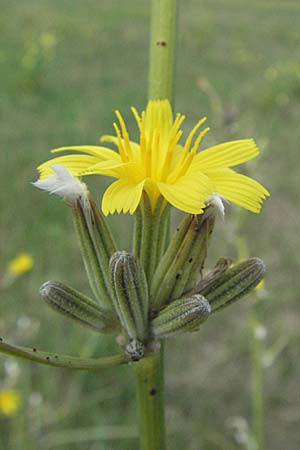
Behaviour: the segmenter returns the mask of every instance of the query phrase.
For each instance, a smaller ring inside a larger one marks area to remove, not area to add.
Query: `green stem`
[[[263,450],[263,400],[263,377],[262,354],[261,342],[257,335],[257,329],[259,325],[259,321],[257,317],[256,305],[253,305],[250,317],[251,337],[251,349],[250,347],[251,355],[251,398],[252,420],[252,432],[258,450]]]
[[[172,103],[174,62],[177,8],[177,0],[152,0],[149,77],[148,86],[148,100],[167,99]],[[162,350],[156,354],[141,360],[135,364],[137,383],[137,395],[139,407],[141,450],[165,450],[165,428],[164,395],[163,355]],[[134,251],[139,254],[148,272],[148,282],[150,281],[160,258],[168,243],[169,217],[168,210],[163,220],[154,216],[161,215],[162,210],[156,210],[146,225],[148,229],[143,229],[145,220],[143,224],[143,209],[136,222],[134,244]],[[153,249],[149,251],[149,246]]]
[[[164,407],[163,386],[164,388],[163,371],[163,350],[141,360],[134,365],[136,373],[137,383],[138,412],[139,416],[140,442],[141,443],[140,450],[165,450],[165,430]]]
[[[31,348],[16,346],[6,343],[2,340],[0,343],[0,353],[2,353],[13,356],[18,357],[42,364],[51,366],[82,370],[100,370],[100,369],[113,367],[130,362],[129,358],[125,355],[121,354],[99,358],[82,358],[41,351],[35,348]]]
[[[175,38],[177,9],[176,0],[152,0],[152,4],[150,46],[150,58],[148,94],[149,99],[168,99],[172,102],[173,81],[174,63]]]

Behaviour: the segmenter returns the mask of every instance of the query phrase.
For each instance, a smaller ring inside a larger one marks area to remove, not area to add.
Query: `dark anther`
[[[35,352],[38,350],[35,348],[32,349],[34,353]]]
[[[190,258],[188,261],[190,264],[193,260],[193,258]]]
[[[149,391],[150,396],[155,396],[157,392],[158,391],[154,388],[151,388]]]

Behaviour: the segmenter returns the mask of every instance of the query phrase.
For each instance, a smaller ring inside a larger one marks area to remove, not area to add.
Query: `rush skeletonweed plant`
[[[63,198],[71,209],[86,271],[94,299],[88,297],[60,281],[47,281],[40,289],[42,299],[58,312],[99,333],[114,333],[121,348],[120,354],[93,359],[85,359],[41,352],[0,342],[0,350],[5,353],[30,359],[45,364],[81,369],[95,369],[133,362],[137,372],[142,439],[145,449],[163,449],[163,430],[162,396],[148,398],[150,392],[161,392],[161,379],[154,374],[162,340],[187,332],[197,331],[210,316],[235,302],[255,288],[265,275],[265,265],[259,258],[250,258],[235,265],[227,258],[220,258],[211,272],[204,272],[208,246],[214,227],[217,210],[224,214],[223,198],[255,213],[260,211],[263,200],[270,194],[258,181],[236,172],[232,168],[257,156],[260,152],[252,138],[227,142],[199,151],[199,147],[209,128],[202,128],[206,118],[201,118],[183,141],[181,126],[185,117],[178,113],[174,119],[169,100],[149,101],[145,111],[140,114],[132,107],[139,131],[139,142],[132,142],[120,112],[116,110],[115,136],[105,135],[100,140],[112,145],[113,149],[102,146],[74,146],[55,149],[53,153],[68,152],[38,166],[40,177],[35,186]],[[104,216],[115,212],[135,214],[132,253],[118,249]],[[117,178],[106,190],[102,199],[102,209],[98,208],[87,186],[80,178],[94,174]],[[169,239],[169,215],[172,206],[186,213],[173,235]]]

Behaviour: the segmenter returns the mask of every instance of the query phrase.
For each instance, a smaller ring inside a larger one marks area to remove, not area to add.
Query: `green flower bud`
[[[104,309],[111,310],[113,302],[113,293],[110,282],[109,263],[110,257],[116,250],[111,233],[102,214],[89,194],[84,198],[79,197],[72,206],[75,226],[79,238],[83,260],[91,288],[97,300]]]
[[[148,306],[149,302],[148,293],[148,289],[145,274],[138,260],[132,255],[122,250],[122,252],[116,252],[111,258],[110,264],[112,280],[115,295],[114,300],[115,310],[119,318],[122,325],[131,339],[136,339],[142,341],[145,339],[147,333],[148,315]]]
[[[195,295],[188,298],[182,298],[174,301],[162,310],[156,318],[151,321],[151,328],[153,336],[160,339],[161,338],[172,337],[185,332],[197,331],[202,323],[207,319],[211,311],[211,308],[208,301],[202,295]]]
[[[45,300],[47,304],[58,312],[70,318],[99,332],[108,333],[119,330],[119,325],[115,319],[105,311],[104,311],[94,302],[79,292],[60,282],[54,281],[48,281],[41,286],[40,291],[41,297]]]
[[[158,311],[162,305],[169,303],[174,299],[179,298],[183,293],[192,289],[199,278],[207,255],[208,242],[214,227],[215,215],[213,207],[208,207],[202,215],[196,216],[185,216],[183,220],[175,233],[167,250],[156,270],[151,288],[151,302],[153,309]]]
[[[226,307],[235,302],[255,288],[263,278],[266,272],[266,268],[264,262],[258,258],[250,258],[225,271],[220,273],[214,278],[214,284],[209,284],[200,291],[201,295],[204,295],[208,300],[212,307],[212,312],[218,311],[222,308]]]
[[[221,274],[222,274],[228,270],[232,264],[232,260],[229,258],[221,257],[217,262],[215,268],[204,277],[196,286],[190,293],[195,294],[193,293],[209,292],[213,291],[214,287],[214,286],[218,285],[219,279]]]

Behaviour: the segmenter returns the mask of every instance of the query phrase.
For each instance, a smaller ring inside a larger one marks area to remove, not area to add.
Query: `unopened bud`
[[[213,286],[209,285],[199,292],[207,298],[212,307],[212,312],[218,311],[222,308],[226,307],[235,302],[247,294],[257,286],[263,278],[266,272],[266,268],[264,262],[258,258],[251,258],[240,263],[216,277]]]
[[[148,297],[148,289],[145,274],[138,260],[132,255],[122,250],[122,252],[116,252],[111,258],[110,264],[112,280],[112,284],[114,289],[114,302],[115,310],[123,327],[131,339],[136,339],[142,341],[145,339],[147,331],[149,298]]]
[[[78,198],[73,207],[74,220],[75,226],[79,240],[84,264],[91,288],[97,300],[101,306],[108,310],[112,309],[113,299],[113,293],[110,282],[109,263],[110,257],[115,250],[115,245],[110,231],[102,214],[89,194],[86,199]]]
[[[232,264],[232,260],[229,258],[221,257],[217,262],[215,268],[204,277],[196,286],[192,291],[192,293],[196,293],[209,292],[213,290],[215,285],[216,287],[219,283],[220,275],[224,273],[229,269]]]
[[[208,301],[202,295],[195,295],[189,298],[182,298],[174,301],[161,311],[157,317],[151,323],[152,334],[157,338],[163,338],[172,337],[185,332],[197,331],[202,323],[207,319],[211,311],[211,308]]]
[[[215,220],[214,207],[208,207],[202,215],[196,216],[186,216],[176,231],[166,252],[156,270],[153,280],[151,291],[151,300],[153,309],[158,311],[162,305],[169,303],[174,299],[179,298],[183,293],[192,289],[200,276],[207,254],[207,250],[209,239],[213,230]]]
[[[48,281],[41,286],[40,293],[43,299],[47,304],[58,312],[70,318],[99,332],[106,333],[117,331],[119,327],[116,319],[109,315],[104,311],[94,302],[79,292],[60,282],[54,281]]]

